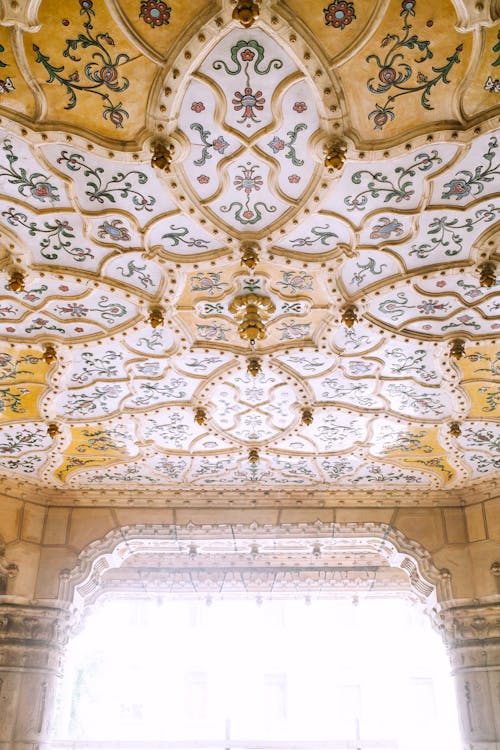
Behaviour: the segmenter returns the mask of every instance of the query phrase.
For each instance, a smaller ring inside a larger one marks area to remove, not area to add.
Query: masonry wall
[[[20,573],[8,581],[8,594],[40,600],[57,598],[60,571],[73,568],[81,550],[91,542],[102,538],[115,527],[141,523],[185,525],[190,522],[196,524],[267,524],[310,523],[318,520],[328,523],[374,522],[389,524],[429,551],[437,568],[450,570],[453,598],[461,600],[479,599],[497,594],[500,578],[492,573],[491,566],[500,560],[500,497],[463,508],[366,508],[260,508],[256,509],[218,508],[203,509],[191,508],[156,508],[48,507],[37,504],[36,500],[26,501],[0,495],[0,536],[6,544],[5,560],[18,565]]]

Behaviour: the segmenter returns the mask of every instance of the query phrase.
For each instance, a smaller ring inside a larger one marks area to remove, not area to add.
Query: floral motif
[[[311,323],[298,323],[292,320],[289,322],[283,321],[282,326],[276,329],[281,332],[280,341],[288,340],[295,340],[305,338],[310,335]]]
[[[300,176],[294,173],[288,176],[288,181],[292,184],[296,184],[300,182],[301,178]]]
[[[98,237],[102,239],[108,238],[116,242],[121,242],[130,241],[131,237],[128,229],[124,227],[121,219],[114,219],[110,221],[105,220],[98,228]]]
[[[3,142],[2,147],[9,165],[0,165],[0,177],[6,177],[9,183],[17,186],[18,192],[23,196],[30,196],[41,202],[52,201],[59,201],[59,197],[57,194],[57,188],[50,183],[47,176],[39,172],[35,172],[29,175],[23,167],[15,167],[19,157],[14,154],[12,142],[7,138]]]
[[[462,252],[464,238],[457,230],[464,230],[467,232],[472,232],[475,225],[482,222],[487,223],[494,221],[500,209],[493,204],[489,204],[487,208],[477,210],[474,215],[474,218],[467,218],[461,225],[458,218],[438,217],[432,220],[427,230],[427,235],[432,236],[429,243],[422,243],[419,245],[413,245],[409,255],[416,255],[419,259],[427,258],[429,254],[441,247],[445,249],[445,255],[449,257],[455,256]]]
[[[328,224],[324,227],[319,226],[313,227],[310,231],[310,236],[303,237],[292,240],[291,244],[294,248],[307,246],[309,247],[318,243],[326,246],[330,244],[333,239],[338,239],[338,235],[334,232],[329,231],[329,226]]]
[[[231,48],[230,55],[235,67],[231,69],[224,60],[217,60],[212,64],[215,70],[225,69],[226,74],[234,76],[239,74],[243,70],[245,81],[242,91],[235,91],[232,103],[236,112],[242,112],[242,118],[236,122],[241,124],[246,123],[246,127],[250,128],[253,123],[259,123],[256,113],[263,110],[266,100],[262,95],[262,91],[258,89],[254,92],[250,77],[250,70],[257,75],[267,75],[271,69],[279,69],[283,67],[283,61],[273,58],[266,67],[262,68],[260,66],[264,59],[265,55],[264,47],[255,40],[240,40]]]
[[[277,285],[282,287],[284,291],[288,291],[289,293],[294,294],[298,291],[313,290],[313,277],[304,271],[297,272],[291,271],[289,272],[282,272],[282,280],[277,282]]]
[[[195,247],[205,249],[207,249],[208,241],[200,238],[194,238],[189,235],[189,229],[186,227],[181,227],[177,228],[173,225],[170,225],[170,232],[162,235],[162,239],[169,239],[171,242],[171,247],[175,247],[182,243],[188,247]]]
[[[119,377],[119,373],[117,363],[121,362],[123,358],[121,354],[108,350],[101,356],[91,352],[81,352],[81,358],[84,364],[80,371],[72,374],[71,378],[71,382],[80,384],[81,385],[98,378],[104,378],[109,379]]]
[[[77,153],[70,154],[64,149],[57,160],[57,164],[64,164],[69,171],[74,172],[82,171],[87,180],[85,193],[91,202],[95,201],[101,204],[106,202],[117,203],[117,197],[124,199],[132,197],[134,210],[151,212],[156,200],[152,195],[146,196],[139,189],[133,185],[133,180],[142,186],[148,182],[148,177],[145,173],[138,170],[130,170],[126,173],[118,172],[105,182],[103,180],[104,167],[92,167],[85,162],[85,157]]]
[[[234,179],[234,187],[239,191],[243,191],[246,195],[245,204],[235,200],[228,206],[222,206],[220,210],[225,213],[231,211],[234,207],[236,210],[234,218],[242,224],[254,224],[263,218],[261,208],[271,213],[276,211],[276,206],[267,206],[267,204],[259,201],[251,205],[251,196],[253,191],[258,192],[263,186],[264,182],[262,176],[256,173],[258,166],[248,162],[246,166],[240,164],[238,168],[242,170],[242,175],[237,175]]]
[[[71,241],[75,236],[73,232],[73,228],[67,220],[54,219],[53,223],[45,221],[42,226],[38,225],[35,221],[29,221],[27,216],[21,212],[16,212],[13,207],[1,213],[11,226],[22,226],[26,228],[30,236],[43,235],[40,244],[40,252],[43,257],[48,260],[58,260],[59,256],[59,252],[63,251],[69,255],[77,262],[82,262],[88,259],[95,258],[89,248],[73,247]]]
[[[204,174],[197,176],[197,181],[201,184],[208,184],[210,181],[210,177]]]
[[[342,30],[356,18],[354,4],[353,2],[349,2],[342,0],[333,0],[323,12],[325,17],[325,25],[335,28],[339,28]]]
[[[200,158],[194,160],[193,162],[195,166],[203,166],[207,160],[212,158],[211,149],[222,155],[229,146],[229,144],[222,135],[219,136],[212,141],[209,140],[211,133],[207,130],[199,123],[192,123],[190,128],[198,132],[201,140],[202,152]]]
[[[43,54],[38,45],[33,45],[33,50],[36,54],[36,62],[42,65],[49,75],[47,83],[57,82],[65,88],[68,98],[66,109],[73,109],[77,103],[77,92],[85,92],[97,95],[101,98],[104,106],[103,118],[110,121],[117,129],[123,127],[123,121],[130,116],[120,102],[114,103],[109,92],[122,93],[129,87],[129,80],[124,77],[118,82],[118,68],[130,61],[128,54],[122,53],[113,58],[108,49],[116,44],[108,32],[92,35],[92,19],[95,15],[92,0],[80,0],[80,14],[86,19],[83,23],[84,31],[80,33],[76,39],[68,39],[62,56],[78,64],[81,60],[76,51],[93,50],[90,60],[84,65],[83,76],[89,83],[81,83],[81,74],[76,70],[64,76],[65,65],[56,66],[51,63],[49,56]]]
[[[121,273],[122,278],[130,278],[137,277],[140,285],[145,289],[156,286],[149,273],[146,273],[147,265],[137,266],[134,260],[130,260],[127,264],[126,268],[121,266],[116,267]]]
[[[370,233],[370,239],[381,239],[388,240],[392,234],[399,236],[404,232],[402,223],[395,219],[391,219],[388,217],[381,217]]]
[[[191,291],[208,293],[211,296],[229,286],[228,282],[221,281],[221,272],[210,272],[206,273],[200,272],[190,278],[191,287]]]
[[[222,324],[214,323],[208,324],[197,324],[196,327],[199,335],[201,339],[213,341],[227,341],[226,334],[231,329],[227,328],[224,328]]]
[[[191,110],[198,114],[205,110],[205,105],[200,101],[196,102],[191,103]]]
[[[459,170],[457,174],[454,178],[444,185],[445,190],[442,194],[442,199],[450,199],[454,197],[458,200],[470,195],[478,195],[484,191],[485,187],[485,183],[494,182],[495,178],[500,176],[500,163],[493,166],[493,161],[498,145],[498,140],[496,136],[492,136],[489,141],[487,151],[482,157],[487,161],[485,166],[479,166],[472,172],[468,170]]]
[[[307,125],[303,123],[299,123],[292,130],[287,132],[288,141],[285,140],[276,136],[267,144],[274,154],[276,154],[286,149],[287,151],[285,158],[290,159],[294,166],[303,166],[304,161],[296,157],[295,145],[299,132],[307,129]]]
[[[253,110],[260,111],[264,109],[265,99],[262,95],[262,91],[256,91],[254,94],[251,87],[246,87],[243,92],[236,91],[232,100],[235,112],[243,110],[242,117],[238,122],[242,123],[249,119],[255,122],[260,122]]]
[[[443,161],[434,149],[430,154],[426,153],[421,153],[415,156],[412,164],[405,168],[400,166],[395,169],[395,174],[399,176],[396,181],[390,180],[387,176],[380,172],[373,173],[368,170],[361,170],[354,173],[351,178],[353,184],[359,185],[367,180],[366,188],[353,197],[350,195],[343,199],[349,211],[358,210],[364,210],[369,198],[379,198],[381,194],[384,195],[384,203],[394,200],[397,204],[405,200],[409,200],[414,193],[412,180],[407,178],[413,178],[417,171],[426,172]]]
[[[367,83],[368,90],[373,94],[390,93],[384,104],[375,104],[375,108],[367,117],[373,120],[376,130],[382,129],[387,122],[395,119],[394,103],[397,98],[412,93],[421,92],[420,103],[425,110],[433,109],[429,100],[432,89],[440,82],[449,84],[448,75],[453,67],[460,62],[459,54],[463,49],[463,45],[459,44],[443,66],[432,67],[432,72],[437,75],[429,79],[427,75],[418,70],[414,83],[411,81],[414,71],[412,66],[405,60],[404,51],[417,49],[423,55],[415,60],[416,65],[433,58],[429,40],[420,40],[417,34],[411,34],[412,26],[409,21],[410,16],[415,16],[416,0],[403,0],[401,14],[403,18],[403,36],[396,34],[387,34],[382,41],[380,47],[390,47],[382,60],[377,54],[371,54],[365,59],[368,63],[374,60],[379,70],[377,78],[371,78]]]
[[[161,0],[142,0],[140,7],[139,17],[143,19],[144,22],[154,28],[169,24],[171,15],[171,8],[167,6],[167,4]]]
[[[298,113],[300,114],[306,111],[307,111],[308,107],[306,103],[303,101],[299,101],[301,102],[295,102],[293,106],[293,110]]]
[[[368,273],[372,275],[372,276],[381,275],[383,269],[387,267],[388,264],[382,263],[377,270],[375,258],[369,257],[367,264],[357,263],[356,265],[359,270],[354,272],[350,284],[360,287],[363,283]]]

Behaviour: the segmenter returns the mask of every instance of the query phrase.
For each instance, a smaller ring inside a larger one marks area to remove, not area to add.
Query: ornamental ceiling
[[[499,327],[500,147],[500,36],[496,3],[473,4],[464,0],[369,0],[260,3],[252,9],[256,22],[244,28],[245,3],[235,4],[178,0],[45,0],[3,5],[0,26],[0,472],[5,491],[34,491],[53,500],[102,500],[253,503],[286,498],[354,499],[358,502],[463,502],[493,490],[500,475],[500,355],[496,338]]]

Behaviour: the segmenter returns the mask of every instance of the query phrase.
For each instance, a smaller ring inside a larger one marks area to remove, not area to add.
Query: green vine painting
[[[65,89],[68,99],[65,109],[72,109],[77,105],[78,93],[84,92],[98,96],[102,100],[103,108],[102,116],[117,128],[122,128],[124,120],[130,116],[120,101],[111,99],[111,93],[122,93],[129,88],[129,79],[119,76],[119,68],[131,60],[126,53],[112,54],[111,50],[116,44],[109,32],[93,33],[93,20],[95,13],[92,0],[80,0],[80,14],[83,18],[83,30],[76,38],[66,39],[66,46],[62,53],[63,57],[75,63],[83,62],[79,54],[87,50],[91,52],[90,59],[80,71],[76,65],[70,73],[64,64],[58,66],[53,64],[48,56],[44,54],[38,45],[33,44],[33,50],[36,54],[36,62],[44,67],[48,75],[47,84],[57,82]]]
[[[419,70],[415,72],[415,67],[433,58],[430,40],[423,40],[415,33],[411,34],[412,26],[410,19],[416,15],[417,0],[403,0],[400,15],[403,19],[402,34],[386,34],[381,43],[381,48],[388,48],[384,56],[371,53],[365,60],[369,63],[374,62],[378,69],[377,77],[371,77],[367,83],[368,90],[373,94],[389,94],[384,104],[375,103],[375,109],[369,113],[368,118],[373,120],[376,130],[380,130],[390,121],[395,119],[394,103],[399,97],[420,92],[420,105],[427,110],[431,110],[430,98],[433,88],[440,83],[446,84],[450,82],[448,76],[453,67],[460,62],[459,54],[463,49],[463,44],[458,45],[442,66],[432,66],[431,70],[435,75],[430,77]],[[407,51],[416,51],[417,55],[410,63],[406,57]]]

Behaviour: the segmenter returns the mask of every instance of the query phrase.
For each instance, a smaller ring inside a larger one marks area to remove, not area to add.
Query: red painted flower
[[[293,174],[288,176],[288,181],[293,184],[297,184],[300,180],[301,179],[299,175],[295,174]]]
[[[209,176],[202,174],[197,177],[197,181],[201,184],[208,184],[210,179]]]
[[[171,12],[171,8],[167,6],[167,4],[161,0],[144,0],[141,3],[139,17],[143,19],[145,23],[149,25],[153,28],[168,24],[170,20]]]
[[[255,56],[255,53],[249,49],[245,49],[241,54],[241,57],[243,61],[248,62],[253,60]]]
[[[238,122],[243,122],[248,119],[259,122],[255,114],[254,109],[258,111],[262,110],[266,99],[262,97],[262,91],[258,91],[254,94],[251,87],[245,88],[243,93],[237,91],[233,94],[235,98],[232,101],[235,111],[243,110],[242,118]]]
[[[9,333],[14,333],[16,329],[14,327],[10,326],[9,326],[4,330]]]
[[[191,106],[191,110],[197,113],[200,113],[205,110],[205,108],[204,104],[200,101],[201,102],[193,102]]]
[[[298,113],[302,113],[308,109],[307,105],[305,102],[301,101],[299,102],[295,102],[293,106],[293,110]]]
[[[325,17],[325,25],[334,27],[342,30],[356,18],[354,6],[353,2],[349,2],[342,0],[334,0],[327,8],[323,10]]]

